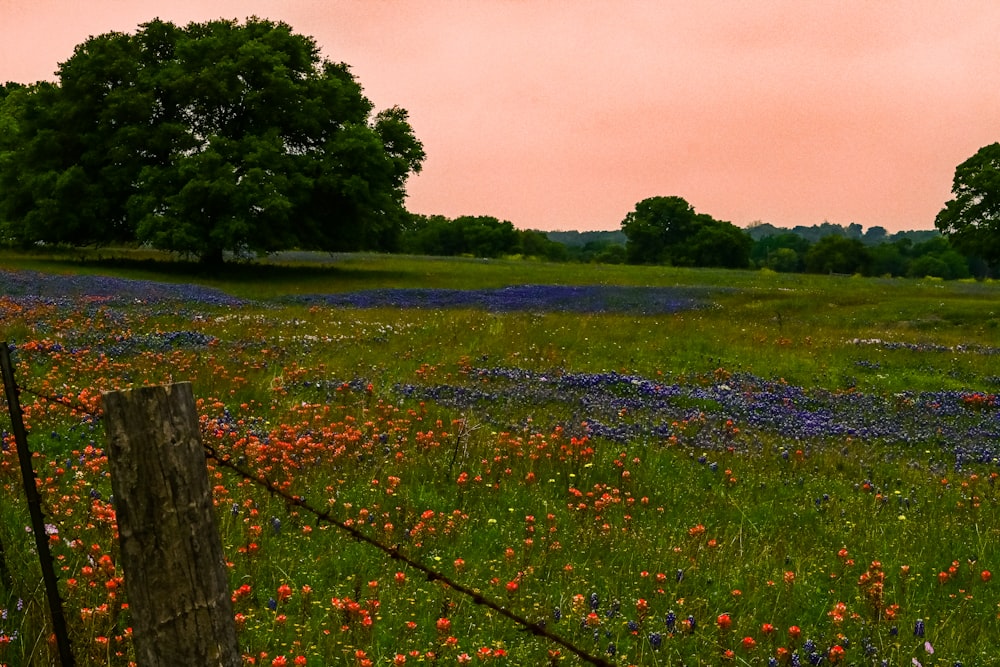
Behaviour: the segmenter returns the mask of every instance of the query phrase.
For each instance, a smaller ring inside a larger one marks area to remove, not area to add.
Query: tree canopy
[[[544,233],[532,230],[517,230],[510,221],[500,220],[492,216],[475,216],[467,215],[452,219],[439,215],[426,216],[413,214],[410,224],[401,238],[401,249],[405,252],[428,255],[451,256],[467,255],[483,258],[494,258],[516,255],[557,260],[566,258],[565,246],[549,240]]]
[[[752,240],[746,233],[731,223],[717,220],[706,214],[698,214],[684,198],[677,196],[657,196],[637,202],[635,209],[627,214],[621,225],[622,232],[627,236],[626,251],[628,262],[638,264],[670,264],[680,266],[694,266],[740,268],[748,266]]]
[[[57,71],[59,82],[5,87],[0,102],[0,220],[7,241],[81,244],[132,241],[213,261],[221,260],[223,251],[265,253],[292,247],[323,250],[393,249],[407,218],[404,203],[406,178],[420,170],[425,151],[409,125],[407,112],[398,106],[376,113],[346,64],[323,60],[313,39],[293,33],[285,23],[251,18],[244,23],[222,20],[178,26],[158,19],[142,25],[135,34],[111,33],[87,39]]]
[[[952,190],[954,198],[948,201],[936,217],[935,226],[952,241],[955,248],[969,255],[981,258],[994,267],[1000,262],[1000,142],[981,147],[973,156],[957,166],[954,176]]]

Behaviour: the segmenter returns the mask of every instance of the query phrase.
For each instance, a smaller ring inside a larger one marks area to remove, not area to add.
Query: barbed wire
[[[101,410],[94,411],[86,406],[80,401],[61,396],[54,396],[38,392],[31,389],[19,385],[18,390],[36,397],[49,402],[58,404],[68,408],[73,412],[82,414],[96,418],[101,417]]]
[[[488,608],[522,627],[533,635],[544,638],[568,650],[586,662],[599,667],[613,667],[613,663],[579,648],[571,642],[547,630],[543,624],[534,622],[510,610],[479,592],[475,589],[457,582],[448,576],[402,553],[397,546],[389,546],[331,515],[329,511],[315,508],[299,496],[293,496],[265,478],[253,475],[233,463],[229,456],[220,456],[212,445],[202,444],[207,456],[222,466],[235,472],[245,479],[265,488],[271,494],[281,498],[288,504],[302,509],[315,516],[317,520],[325,522],[347,533],[352,537],[381,551],[393,559],[424,574],[429,581],[437,581],[471,599],[474,604]]]
[[[265,478],[244,470],[234,463],[229,455],[221,455],[217,449],[201,440],[207,459],[214,460],[217,464],[234,472],[242,478],[263,488],[289,505],[298,507],[313,515],[317,521],[325,522],[356,539],[384,553],[392,559],[424,574],[430,582],[436,581],[468,598],[475,604],[491,610],[523,628],[534,636],[542,638],[567,650],[585,662],[598,667],[614,667],[613,663],[599,656],[595,656],[564,638],[550,631],[540,622],[534,622],[487,597],[476,589],[460,583],[448,576],[402,553],[397,546],[389,546],[336,518],[328,511],[315,508],[299,496],[292,495]],[[19,386],[18,391],[30,394],[42,400],[61,405],[72,411],[98,418],[102,415],[100,410],[94,411],[79,401],[67,397],[55,396]]]

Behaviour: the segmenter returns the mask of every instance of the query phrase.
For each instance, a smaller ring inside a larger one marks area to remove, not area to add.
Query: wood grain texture
[[[225,559],[217,528],[194,400],[190,382],[103,394],[110,470],[120,539],[121,554],[138,664],[143,667],[176,665],[241,666]]]

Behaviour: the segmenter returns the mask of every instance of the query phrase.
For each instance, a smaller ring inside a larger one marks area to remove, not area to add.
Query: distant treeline
[[[933,229],[891,233],[879,226],[864,229],[860,224],[841,225],[825,222],[819,225],[782,228],[766,223],[757,223],[741,231],[747,236],[745,268],[765,268],[780,272],[856,274],[871,276],[935,277],[953,279],[986,275],[986,268],[979,260],[971,260],[953,248],[948,239]],[[628,237],[622,230],[604,231],[556,231],[518,230],[509,222],[490,216],[463,216],[453,219],[436,216],[414,216],[412,223],[402,236],[400,250],[412,254],[451,256],[472,256],[490,258],[518,256],[556,261],[620,264],[629,263]]]
[[[769,223],[757,222],[749,225],[745,230],[754,241],[769,237],[787,234],[794,234],[812,243],[816,242],[828,236],[839,236],[860,241],[866,245],[872,246],[884,243],[893,243],[902,239],[908,239],[914,243],[921,243],[940,236],[940,232],[934,230],[904,231],[890,234],[884,227],[874,226],[865,230],[860,224],[852,223],[847,226],[826,222],[818,225],[806,226],[799,225],[792,228],[779,228]]]

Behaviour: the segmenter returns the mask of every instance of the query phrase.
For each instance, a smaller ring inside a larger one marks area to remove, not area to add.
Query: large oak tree
[[[59,82],[7,88],[0,102],[0,122],[12,131],[0,142],[0,216],[8,241],[82,244],[132,241],[220,262],[224,251],[265,253],[292,247],[323,250],[392,249],[407,215],[404,206],[407,176],[419,171],[425,152],[410,127],[406,110],[396,107],[377,113],[346,65],[324,60],[312,38],[294,34],[287,24],[252,18],[243,23],[222,20],[178,26],[158,19],[142,25],[135,34],[111,33],[87,39],[57,71]]]

